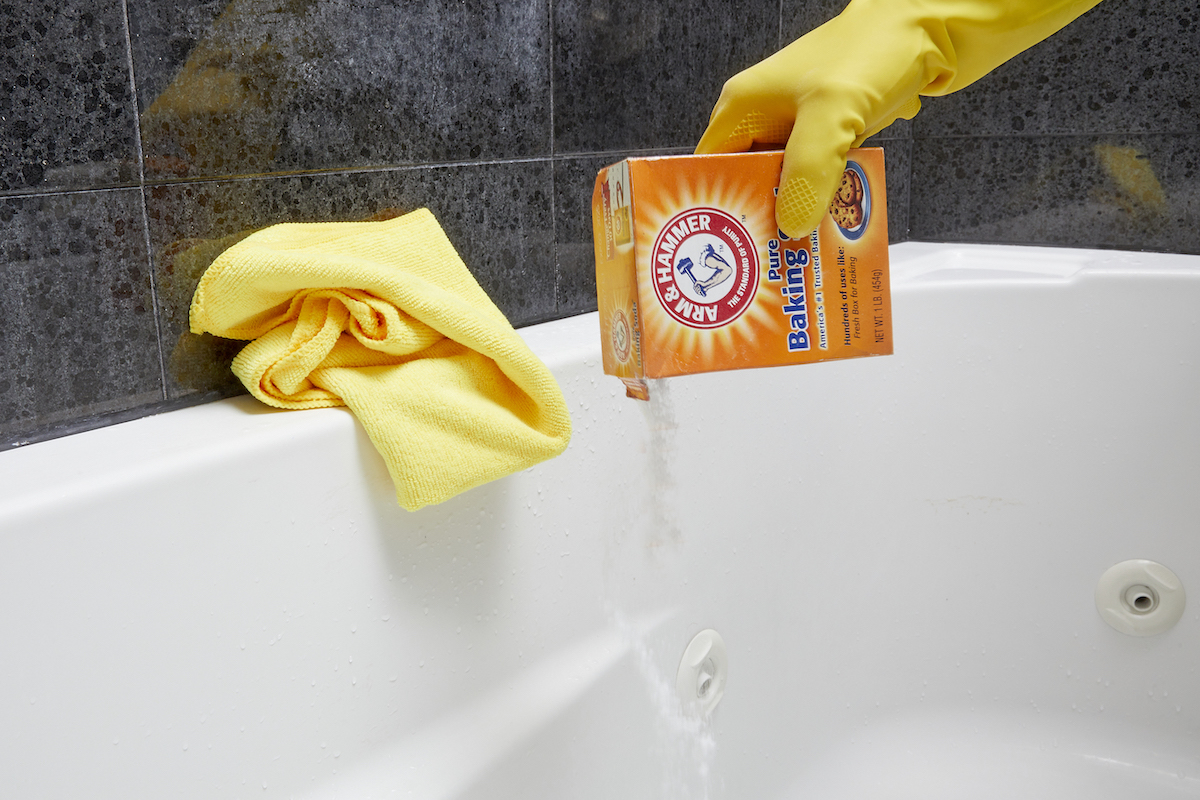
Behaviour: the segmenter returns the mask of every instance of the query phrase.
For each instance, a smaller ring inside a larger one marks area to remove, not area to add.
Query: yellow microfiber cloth
[[[401,506],[412,511],[561,454],[571,435],[570,419],[562,393],[547,367],[534,355],[469,272],[430,211],[424,209],[381,222],[279,224],[257,232],[222,253],[205,272],[193,297],[191,331],[251,341],[233,361],[233,371],[255,397],[267,404],[288,410],[347,405],[360,421],[387,464]]]

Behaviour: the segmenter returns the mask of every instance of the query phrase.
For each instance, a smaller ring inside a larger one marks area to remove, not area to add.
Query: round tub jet
[[[725,688],[728,667],[725,643],[715,630],[707,629],[697,634],[688,645],[682,657],[677,676],[677,690],[685,709],[695,709],[705,716],[711,713],[722,698]]]
[[[1112,627],[1122,633],[1133,636],[1149,636],[1161,633],[1173,627],[1182,617],[1186,603],[1186,594],[1178,577],[1164,565],[1146,559],[1135,559],[1119,563],[1105,571],[1098,582],[1095,592],[1095,603],[1100,616]]]

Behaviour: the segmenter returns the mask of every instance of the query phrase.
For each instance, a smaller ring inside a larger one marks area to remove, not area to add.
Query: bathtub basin
[[[595,314],[522,330],[559,379],[574,415],[575,439],[563,457],[413,514],[396,508],[385,469],[351,415],[341,410],[274,412],[242,397],[0,453],[0,795],[27,798],[739,798],[1200,798],[1200,256],[908,243],[892,248],[896,356],[807,366],[694,376],[654,383],[650,404],[627,399],[618,380],[601,374]],[[1116,632],[1097,613],[1093,590],[1105,569],[1131,558],[1169,566],[1192,597],[1177,625],[1157,636],[1135,637]],[[704,628],[719,631],[729,651],[724,697],[708,719],[681,710],[675,673],[687,642]]]

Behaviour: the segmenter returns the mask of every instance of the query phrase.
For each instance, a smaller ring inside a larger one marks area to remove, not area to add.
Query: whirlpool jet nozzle
[[[685,709],[696,710],[706,716],[712,712],[723,696],[728,667],[725,645],[721,637],[715,630],[707,629],[697,634],[685,649],[677,675],[677,690]]]
[[[1182,617],[1186,603],[1186,596],[1181,581],[1170,569],[1154,561],[1136,559],[1119,563],[1110,568],[1101,576],[1095,591],[1095,603],[1100,616],[1112,627],[1122,633],[1133,636],[1149,636],[1161,633],[1173,627]]]

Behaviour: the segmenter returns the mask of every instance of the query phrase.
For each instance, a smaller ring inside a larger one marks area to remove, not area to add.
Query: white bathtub
[[[657,381],[652,404],[631,400],[598,366],[597,318],[591,314],[522,331],[559,377],[575,418],[575,439],[563,457],[412,515],[396,508],[384,466],[345,411],[272,412],[243,397],[0,453],[0,796],[16,798],[738,798],[1200,798],[1200,257],[1063,250],[906,244],[893,248],[896,356]],[[1153,637],[1119,634],[1099,617],[1092,592],[1108,566],[1139,557],[1169,566],[1193,597],[1177,626]],[[679,712],[674,676],[686,642],[705,627],[719,631],[729,650],[725,697],[707,723]]]

